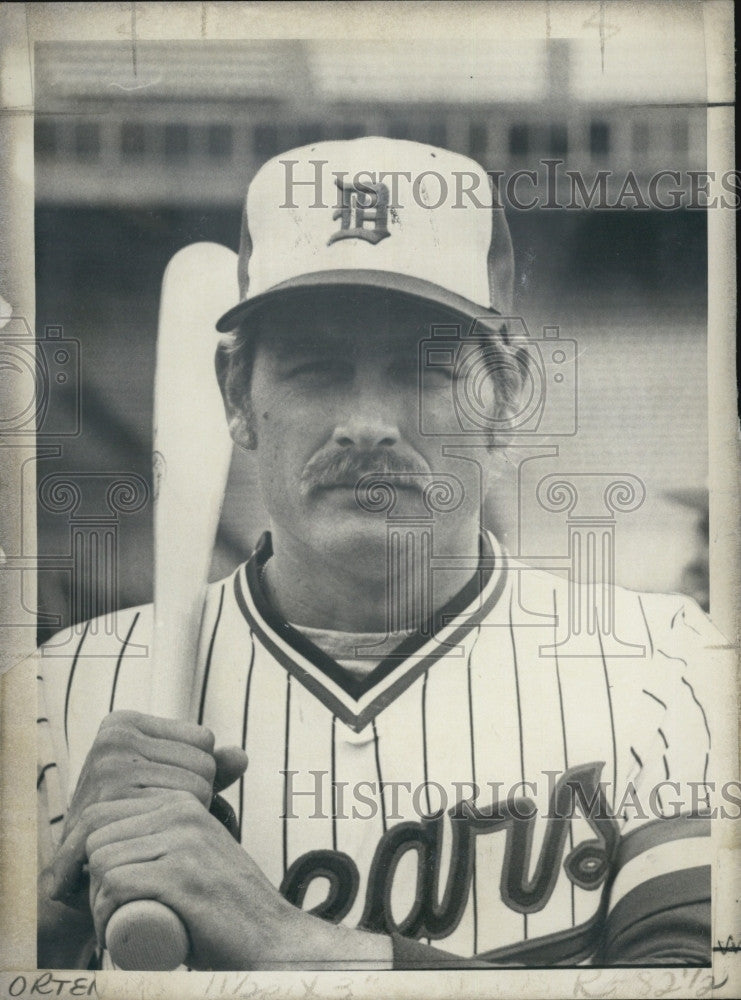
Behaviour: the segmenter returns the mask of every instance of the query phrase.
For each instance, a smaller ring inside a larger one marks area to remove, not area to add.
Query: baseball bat
[[[154,624],[150,697],[151,713],[180,720],[191,717],[200,628],[213,546],[224,496],[232,448],[214,369],[214,326],[216,318],[237,300],[236,253],[215,243],[195,243],[179,251],[168,264],[163,279],[160,302],[155,374],[153,475],[155,486],[154,533]],[[141,900],[124,904],[111,917],[105,931],[106,946],[114,963],[121,969],[153,971],[173,969],[185,963],[191,946],[187,930],[177,913],[157,900]]]

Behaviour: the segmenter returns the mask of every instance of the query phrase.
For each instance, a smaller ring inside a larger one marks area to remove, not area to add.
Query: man
[[[529,353],[511,332],[512,250],[504,214],[487,200],[488,178],[478,164],[443,149],[372,137],[297,149],[265,164],[249,187],[239,259],[241,301],[221,319],[217,367],[232,439],[255,454],[270,525],[249,562],[208,592],[198,669],[198,719],[167,721],[147,714],[148,663],[131,652],[150,641],[151,607],[120,613],[118,641],[88,622],[70,660],[41,657],[41,793],[47,849],[40,884],[39,961],[67,967],[88,962],[112,914],[129,900],[158,899],[179,914],[188,930],[192,968],[392,968],[601,963],[703,963],[709,959],[709,824],[706,798],[711,733],[702,694],[716,633],[688,599],[616,592],[613,604],[623,643],[616,649],[611,621],[581,631],[564,653],[571,615],[567,581],[512,563],[480,521],[483,502],[521,408]],[[216,815],[221,792],[235,814],[231,827]]]

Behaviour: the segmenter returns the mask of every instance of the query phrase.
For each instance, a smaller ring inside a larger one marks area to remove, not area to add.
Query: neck
[[[431,592],[420,586],[421,536],[407,535],[403,556],[388,566],[386,551],[368,553],[365,558],[356,551],[336,553],[318,552],[274,525],[272,529],[273,555],[266,565],[262,580],[268,599],[283,619],[296,625],[350,632],[408,632],[417,630],[430,615],[446,605],[474,576],[479,557],[479,526],[472,526],[463,538],[435,541],[436,556],[456,556],[453,568],[440,572],[424,574]],[[413,546],[415,558],[409,558]]]

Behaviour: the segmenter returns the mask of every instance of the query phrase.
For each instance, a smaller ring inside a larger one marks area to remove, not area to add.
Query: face
[[[351,299],[307,300],[304,307],[281,305],[262,318],[255,348],[249,389],[250,421],[262,489],[274,536],[289,535],[330,559],[362,558],[369,564],[385,558],[388,518],[421,519],[434,524],[436,548],[445,552],[470,551],[471,538],[478,539],[481,507],[483,466],[491,464],[486,448],[460,449],[449,455],[443,447],[459,440],[460,424],[455,405],[456,375],[452,365],[426,365],[420,343],[430,338],[430,326],[451,321],[430,307],[387,302],[380,310],[377,298],[361,293]],[[495,387],[491,379],[478,380],[476,390],[484,406],[496,407]],[[240,420],[234,437],[240,444]]]

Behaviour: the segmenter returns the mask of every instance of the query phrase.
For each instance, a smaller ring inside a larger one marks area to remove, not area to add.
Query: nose
[[[333,439],[336,444],[343,448],[353,447],[364,450],[385,447],[389,448],[395,446],[399,440],[399,430],[381,409],[364,409],[359,405],[347,418],[338,423],[333,434]]]

